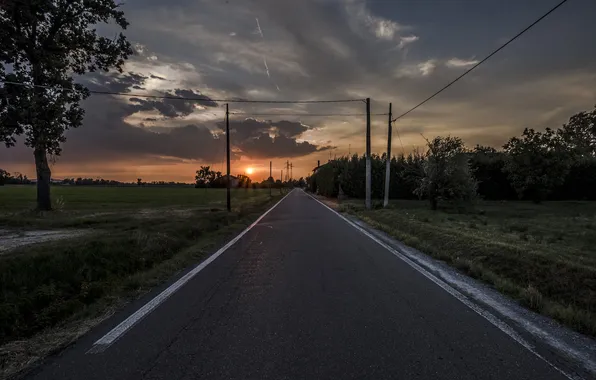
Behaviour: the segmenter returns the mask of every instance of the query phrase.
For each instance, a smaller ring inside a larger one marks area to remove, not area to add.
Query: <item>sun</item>
[[[250,167],[246,169],[246,173],[249,175],[252,175],[254,173],[254,169]]]

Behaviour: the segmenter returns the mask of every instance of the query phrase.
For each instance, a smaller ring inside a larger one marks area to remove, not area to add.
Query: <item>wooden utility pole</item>
[[[273,181],[272,172],[272,161],[270,161],[270,177],[268,179],[269,184],[269,188],[270,198],[272,195],[272,184],[271,182]]]
[[[371,122],[370,115],[371,111],[370,106],[370,98],[367,98],[366,101],[366,171],[365,206],[367,210],[372,209],[371,190],[372,171],[371,164]]]
[[[384,203],[384,207],[387,207],[389,202],[390,178],[391,153],[392,141],[392,103],[389,104],[388,128],[388,139],[387,152],[386,163],[385,184]]]
[[[227,167],[227,209],[229,213],[231,210],[231,183],[230,168],[230,142],[229,119],[229,106],[230,105],[226,104],[226,143],[227,149],[226,153]]]

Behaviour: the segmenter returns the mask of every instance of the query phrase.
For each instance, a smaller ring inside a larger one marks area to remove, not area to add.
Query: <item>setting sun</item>
[[[246,169],[246,173],[249,175],[252,175],[254,173],[254,169],[250,167]]]

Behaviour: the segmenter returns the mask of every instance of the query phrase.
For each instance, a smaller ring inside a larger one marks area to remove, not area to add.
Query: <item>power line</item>
[[[361,102],[364,99],[348,99],[326,100],[257,100],[235,99],[213,99],[205,96],[203,97],[184,97],[172,95],[150,95],[120,92],[93,90],[88,90],[90,94],[103,95],[107,95],[124,96],[140,98],[161,99],[196,101],[208,101],[226,103],[251,103],[274,104],[308,104],[331,103]],[[33,87],[44,88],[54,90],[62,90],[74,92],[80,92],[76,90],[57,86],[36,85],[19,82],[5,81],[0,81],[3,84],[9,84],[26,87]]]
[[[393,119],[392,123],[393,123],[399,140],[402,150],[402,154],[406,155],[405,154],[405,151],[403,143],[399,132],[399,128],[395,125],[395,121]]]
[[[421,102],[412,108],[392,120],[395,121],[407,115],[435,97],[458,81],[482,64],[522,35],[568,1],[569,0],[563,0],[555,6],[531,24],[487,56],[479,62],[473,66],[461,75],[439,90],[432,95]]]
[[[315,114],[293,113],[259,113],[237,112],[230,112],[230,115],[236,115],[259,116],[310,116],[319,117],[342,116],[361,116],[363,117],[367,115],[365,113],[359,114],[353,113],[339,114],[341,113],[335,114],[331,113],[327,114]],[[384,116],[389,115],[386,113],[381,113],[377,114],[371,114],[371,116]]]

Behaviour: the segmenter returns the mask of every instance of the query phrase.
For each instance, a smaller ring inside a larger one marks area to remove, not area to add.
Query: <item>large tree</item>
[[[0,186],[3,186],[5,183],[10,177],[10,173],[2,169],[0,169]]]
[[[504,147],[506,155],[505,165],[503,169],[507,174],[519,197],[527,197],[538,203],[546,199],[547,195],[557,186],[562,184],[569,171],[570,161],[569,151],[558,133],[548,128],[543,132],[525,128],[521,137],[512,137]]]
[[[477,182],[471,173],[469,159],[463,142],[460,138],[451,136],[443,137],[438,136],[432,140],[427,142],[428,149],[426,155],[426,159],[423,164],[423,176],[420,181],[419,186],[415,191],[416,194],[427,197],[430,203],[430,208],[436,211],[439,200],[443,200],[454,201],[460,203],[470,203],[476,198],[477,192]]]
[[[592,158],[596,157],[596,106],[591,112],[580,112],[574,115],[569,119],[568,123],[564,124],[562,128],[558,130],[558,133],[566,147],[575,158]]]
[[[128,23],[115,0],[4,0],[0,9],[0,75],[3,85],[0,89],[0,138],[9,148],[16,143],[16,136],[24,135],[26,145],[33,149],[37,175],[37,204],[39,209],[51,210],[50,187],[51,172],[48,162],[48,155],[60,155],[61,145],[65,140],[65,130],[76,128],[82,124],[84,112],[79,103],[90,95],[87,88],[74,82],[74,76],[100,70],[107,71],[114,68],[120,71],[125,61],[132,52],[130,44],[122,33],[113,38],[102,36],[95,30],[96,25],[113,21],[122,29],[126,29]]]

